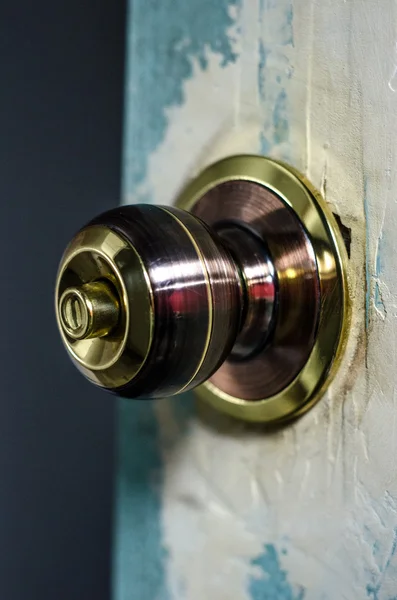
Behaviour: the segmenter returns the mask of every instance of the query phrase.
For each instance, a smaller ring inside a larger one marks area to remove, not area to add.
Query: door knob
[[[289,167],[264,157],[237,155],[214,164],[189,183],[173,207],[146,205],[121,206],[98,216],[79,231],[65,250],[58,272],[55,299],[58,326],[65,346],[74,363],[87,378],[97,385],[120,395],[132,398],[161,398],[197,388],[198,394],[219,409],[246,420],[272,422],[299,415],[318,399],[331,379],[342,352],[348,313],[344,245],[337,224],[321,198],[303,178]]]

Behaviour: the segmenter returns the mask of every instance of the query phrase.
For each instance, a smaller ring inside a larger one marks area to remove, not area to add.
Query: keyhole
[[[69,296],[66,300],[64,304],[64,319],[69,329],[75,331],[81,328],[83,324],[83,311],[81,299],[76,296]]]
[[[60,313],[63,327],[68,334],[76,339],[84,336],[87,330],[89,323],[88,324],[89,317],[86,305],[82,297],[74,291],[70,291],[61,301],[61,308]]]
[[[119,317],[119,305],[118,300],[110,284],[103,281],[92,281],[77,287],[72,287],[65,290],[60,299],[59,308],[58,312],[62,327],[67,335],[75,340],[90,339],[107,335],[112,331],[117,324]]]

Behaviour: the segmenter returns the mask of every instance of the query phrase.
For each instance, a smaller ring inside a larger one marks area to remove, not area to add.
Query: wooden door
[[[349,274],[353,312],[348,345],[339,373],[326,396],[299,421],[272,432],[228,419],[196,404],[191,396],[151,403],[121,400],[119,410],[119,446],[114,564],[114,597],[118,600],[288,600],[383,600],[397,598],[397,462],[396,421],[397,261],[396,257],[397,173],[397,3],[388,0],[130,0],[124,158],[124,202],[171,203],[185,181],[215,159],[247,151],[281,158],[302,171],[321,192],[351,236]]]

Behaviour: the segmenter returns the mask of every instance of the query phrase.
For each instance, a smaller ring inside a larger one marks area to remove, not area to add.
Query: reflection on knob
[[[59,322],[67,347],[83,369],[92,370],[89,376],[106,387],[132,397],[160,397],[178,393],[196,386],[210,377],[228,356],[240,359],[260,351],[271,329],[276,285],[273,267],[263,242],[241,226],[225,223],[219,225],[218,232],[211,230],[197,217],[181,209],[144,205],[117,208],[101,215],[79,234],[77,251],[74,242],[65,255],[59,280],[58,305]],[[97,369],[92,362],[101,348],[122,339],[124,345],[120,354],[115,354],[113,365],[108,360],[104,368]],[[119,359],[134,366],[121,374],[117,368]],[[110,257],[105,254],[107,246],[114,251],[117,244],[120,250]],[[80,283],[69,286],[71,279]],[[131,255],[136,261],[130,264]],[[106,375],[102,380],[102,369]]]

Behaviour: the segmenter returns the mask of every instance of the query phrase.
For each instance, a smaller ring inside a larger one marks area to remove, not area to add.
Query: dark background
[[[114,398],[91,387],[69,362],[57,335],[53,307],[53,286],[58,262],[64,247],[77,228],[100,211],[117,204],[120,196],[120,164],[122,124],[125,0],[70,0],[61,3],[51,0],[37,2],[2,0],[0,10],[0,252],[1,268],[0,291],[0,377],[0,599],[100,600],[110,598],[110,584],[114,443]]]

